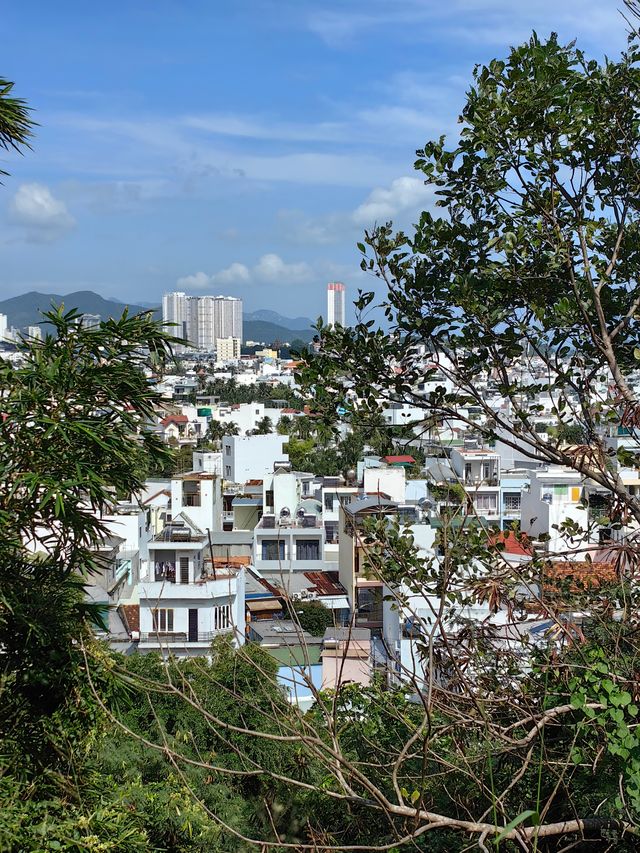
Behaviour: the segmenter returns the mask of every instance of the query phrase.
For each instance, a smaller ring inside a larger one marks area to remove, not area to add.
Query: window
[[[334,521],[329,521],[324,523],[325,530],[325,534],[326,542],[330,544],[338,544],[338,535],[339,527],[338,522]]]
[[[298,539],[296,542],[296,560],[320,560],[320,544],[317,539],[311,540],[304,540]]]
[[[333,511],[334,505],[334,497],[335,497],[333,493],[325,493],[324,498],[324,507],[326,510]]]
[[[475,506],[478,511],[482,510],[484,511],[495,512],[497,506],[496,495],[484,495],[480,494],[475,497]]]
[[[226,445],[225,448],[225,454],[228,456],[232,455],[231,454],[231,447],[230,445]]]
[[[265,492],[265,504],[267,508],[273,508],[274,504],[274,496],[273,489],[267,489]]]
[[[262,540],[262,560],[284,560],[284,540]]]
[[[189,557],[180,557],[179,560],[180,584],[189,584]]]
[[[521,494],[504,494],[504,510],[507,512],[516,512],[520,510],[521,506]]]
[[[222,630],[230,628],[232,626],[231,613],[231,609],[230,605],[214,606],[213,619],[213,624],[214,630]]]
[[[231,466],[227,465],[226,467],[225,465],[225,476],[228,478],[232,477],[231,476]]]
[[[161,633],[169,633],[173,632],[174,622],[174,609],[154,609],[152,612],[153,628],[154,632]]]

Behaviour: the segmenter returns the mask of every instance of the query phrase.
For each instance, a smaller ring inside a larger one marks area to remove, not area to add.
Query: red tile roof
[[[618,578],[615,566],[612,562],[562,561],[553,561],[544,569],[545,579],[552,583],[569,579],[573,581],[571,585],[572,591],[599,587],[603,584],[615,584]],[[545,584],[545,589],[549,585]]]
[[[167,415],[161,422],[161,426],[167,426],[172,423],[179,424],[185,424],[189,422],[188,416],[181,414]]]
[[[389,464],[397,464],[401,463],[414,464],[415,460],[412,456],[406,455],[399,455],[395,456],[391,455],[392,456],[385,456],[383,460]]]
[[[128,632],[130,633],[140,630],[140,622],[139,605],[126,605],[122,604],[118,608],[122,619]]]
[[[491,538],[491,544],[503,543],[502,553],[520,556],[533,556],[533,549],[530,541],[526,534],[517,535],[515,531],[510,530],[502,532],[497,536]]]

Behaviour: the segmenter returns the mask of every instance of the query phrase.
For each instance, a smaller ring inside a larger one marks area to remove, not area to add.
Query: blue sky
[[[406,228],[429,203],[429,194],[412,168],[415,149],[431,138],[453,131],[474,64],[502,55],[536,29],[544,37],[553,29],[594,56],[615,55],[624,45],[626,35],[617,0],[255,0],[130,0],[108,4],[29,0],[4,6],[2,18],[2,76],[16,82],[15,92],[34,106],[39,127],[30,153],[2,158],[11,175],[0,189],[0,297],[35,290],[64,293],[85,288],[128,302],[157,303],[165,290],[241,295],[248,311],[267,307],[286,316],[323,314],[326,281],[345,280],[351,297],[372,281],[359,271],[356,244],[364,228],[389,218]]]

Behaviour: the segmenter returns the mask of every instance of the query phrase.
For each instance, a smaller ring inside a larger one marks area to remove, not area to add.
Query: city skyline
[[[15,94],[31,104],[38,124],[31,152],[1,158],[9,174],[0,193],[0,219],[3,225],[3,268],[0,291],[4,297],[31,291],[66,293],[86,289],[125,301],[148,303],[171,289],[196,294],[222,291],[242,298],[248,311],[285,304],[287,314],[324,314],[326,281],[347,280],[353,293],[376,283],[360,271],[356,244],[374,223],[392,219],[400,228],[408,227],[433,200],[412,168],[415,149],[443,133],[453,134],[474,63],[505,56],[508,45],[525,40],[534,27],[542,35],[556,29],[564,41],[576,37],[589,56],[613,55],[624,44],[626,33],[615,3],[606,9],[594,0],[567,0],[560,10],[548,0],[514,7],[505,0],[455,1],[445,6],[424,0],[400,0],[392,14],[383,2],[322,3],[257,0],[226,4],[134,4],[91,12],[71,0],[51,7],[42,4],[35,22],[27,6],[13,6],[3,16],[5,75],[15,82]]]
[[[190,345],[210,352],[216,349],[218,340],[235,339],[243,341],[243,304],[240,298],[223,295],[208,295],[196,296],[177,291],[163,294],[162,303],[162,318],[164,322],[176,324],[175,336],[183,339]]]

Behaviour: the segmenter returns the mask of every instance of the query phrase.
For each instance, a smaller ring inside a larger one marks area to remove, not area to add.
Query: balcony
[[[198,632],[196,636],[189,638],[187,632],[154,632],[148,633],[144,632],[140,634],[140,642],[162,646],[163,645],[184,645],[194,643],[209,643],[217,637],[234,631],[232,626],[227,629],[220,629],[216,631],[204,632]]]

